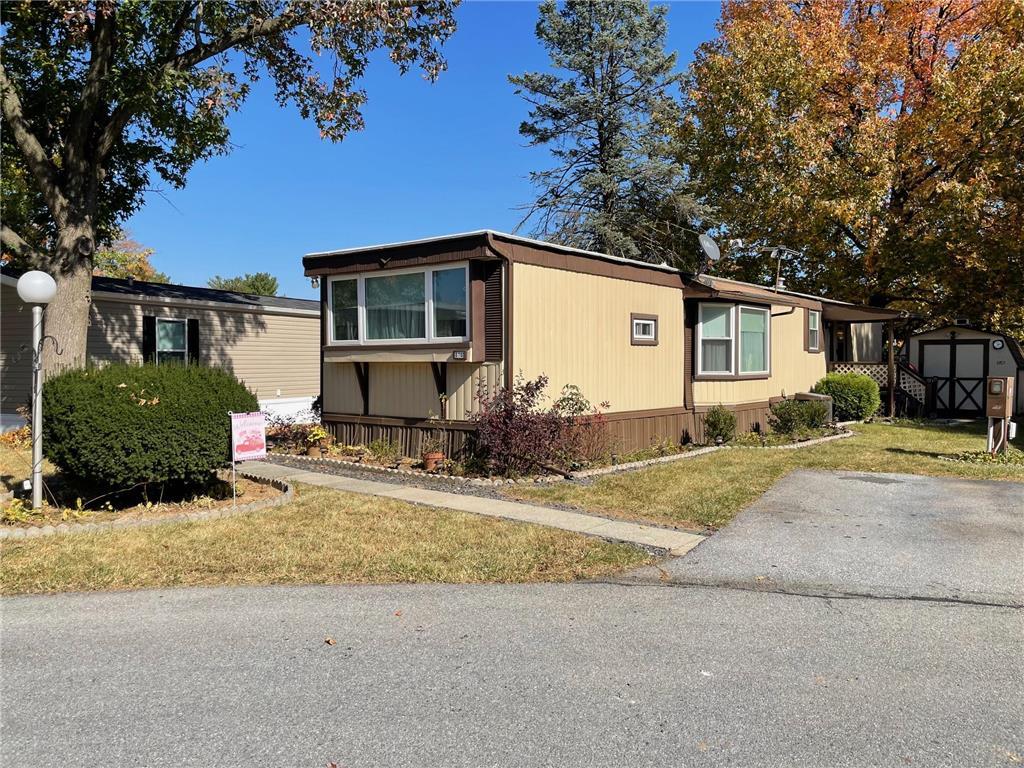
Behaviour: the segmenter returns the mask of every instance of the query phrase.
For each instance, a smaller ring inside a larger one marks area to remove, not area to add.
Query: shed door
[[[985,402],[985,381],[988,365],[988,342],[984,340],[952,340],[948,341],[921,341],[920,346],[920,366],[923,377],[936,379],[936,408],[940,415],[962,417],[975,417],[983,415]]]

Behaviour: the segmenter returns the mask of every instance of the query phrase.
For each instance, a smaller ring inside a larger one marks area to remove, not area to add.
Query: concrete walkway
[[[244,472],[267,479],[276,479],[319,486],[347,492],[392,498],[416,504],[455,510],[480,515],[507,519],[561,529],[613,541],[624,542],[661,550],[675,556],[684,554],[701,542],[706,537],[676,530],[623,521],[617,521],[598,516],[481,496],[433,490],[404,484],[365,480],[302,470],[266,462],[249,462],[239,466]]]

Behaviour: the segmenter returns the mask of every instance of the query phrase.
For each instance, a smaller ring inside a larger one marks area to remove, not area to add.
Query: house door
[[[950,417],[978,417],[983,415],[985,402],[985,379],[988,367],[988,343],[984,340],[952,340],[948,341],[921,341],[919,365],[924,378],[936,378],[936,409],[939,415]]]

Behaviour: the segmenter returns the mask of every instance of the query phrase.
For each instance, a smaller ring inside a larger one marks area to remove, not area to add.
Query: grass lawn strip
[[[652,562],[649,554],[631,546],[614,544],[558,530],[415,506],[408,503],[298,485],[296,502],[260,514],[86,534],[0,542],[0,592],[5,594],[225,585],[395,583],[431,582],[486,583],[559,582],[598,577]]]
[[[821,444],[810,450],[771,450],[759,447],[733,447],[679,463],[662,465],[634,472],[607,475],[590,482],[553,484],[548,486],[510,486],[501,490],[505,496],[541,504],[555,504],[625,519],[684,528],[715,529],[728,523],[737,513],[768,490],[778,480],[793,469],[808,469],[919,474],[976,479],[1024,481],[1024,469],[1018,466],[996,463],[982,464],[948,461],[944,457],[985,448],[982,424],[955,427],[908,423],[891,424],[862,424],[851,427],[857,436]]]

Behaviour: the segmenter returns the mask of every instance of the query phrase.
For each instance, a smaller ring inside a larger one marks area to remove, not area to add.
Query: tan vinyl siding
[[[31,350],[32,318],[31,307],[22,303],[14,286],[3,285],[0,291],[0,410],[4,413],[14,413],[18,407],[27,404],[30,397],[32,376],[31,363]]]
[[[556,396],[565,384],[575,384],[594,405],[607,401],[611,412],[679,407],[683,405],[683,298],[681,289],[518,263],[513,265],[513,296],[512,363],[515,374],[522,373],[528,380],[545,373],[549,379],[549,395]],[[631,346],[631,313],[658,315],[658,346]]]
[[[772,309],[771,358],[771,374],[769,378],[731,381],[693,381],[694,402],[698,406],[763,402],[775,397],[809,391],[826,373],[826,359],[824,353],[809,353],[804,350],[804,323],[805,314],[802,309],[775,305]]]
[[[225,368],[231,371],[262,400],[281,398],[315,396],[319,391],[319,317],[243,312],[194,307],[128,303],[97,298],[91,308],[87,345],[89,364],[98,365],[113,362],[142,362],[142,315],[178,319],[199,319],[200,360],[203,364]]]
[[[448,418],[458,420],[466,419],[479,410],[479,393],[482,391],[489,395],[494,394],[502,385],[503,368],[501,364],[490,364],[480,365],[464,363],[453,363],[448,365],[447,377],[448,409]]]
[[[349,362],[325,362],[323,377],[323,411],[327,413],[362,414],[362,399],[354,364]]]
[[[369,362],[370,416],[424,419],[444,416],[430,363]],[[479,391],[493,393],[501,384],[502,368],[500,364],[448,363],[446,387],[448,401],[446,418],[454,420],[466,420],[479,408]],[[348,414],[362,414],[362,400],[353,362],[328,362],[324,366],[324,410],[329,413]]]
[[[371,363],[369,367],[370,415],[377,416],[413,418],[426,418],[432,413],[438,417],[442,414],[430,363]]]

